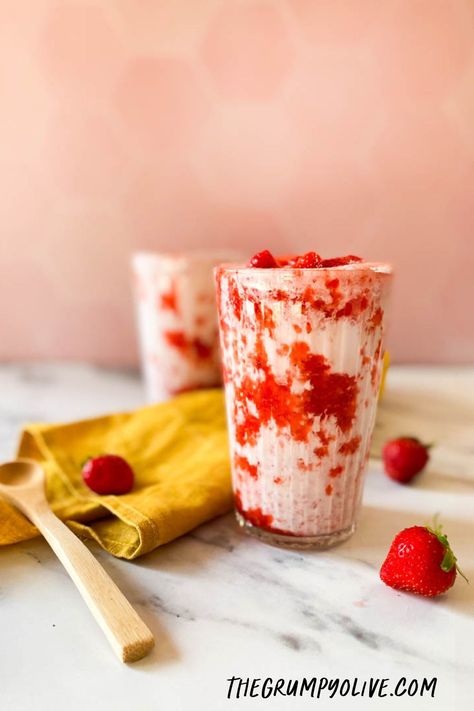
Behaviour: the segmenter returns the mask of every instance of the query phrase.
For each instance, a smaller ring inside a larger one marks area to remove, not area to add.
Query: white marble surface
[[[438,511],[464,570],[474,584],[474,369],[434,368],[391,368],[386,397],[380,412],[375,447],[388,434],[410,433],[435,442],[430,465],[413,486],[402,487],[386,479],[377,460],[371,461],[359,530],[350,541],[327,553],[298,553],[271,548],[243,536],[228,515],[133,563],[120,561],[93,547],[94,552],[156,633],[157,647],[150,657],[128,668],[118,663],[64,571],[42,539],[0,550],[0,711],[105,709],[147,711],[246,709],[364,708],[463,711],[474,708],[474,586],[459,580],[446,596],[433,601],[395,592],[378,581],[378,570],[394,534],[404,526],[426,522]],[[0,458],[11,457],[20,427],[27,421],[59,421],[134,407],[142,402],[142,393],[136,376],[80,365],[0,365]],[[394,683],[400,678],[438,677],[435,698],[334,699],[284,698],[226,700],[227,678],[232,676],[295,679],[305,677],[387,677]]]

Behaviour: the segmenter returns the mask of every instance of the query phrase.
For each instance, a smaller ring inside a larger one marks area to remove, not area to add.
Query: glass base
[[[263,542],[275,546],[301,550],[324,550],[337,545],[345,541],[353,534],[356,529],[356,524],[355,522],[345,529],[332,533],[313,536],[294,536],[274,533],[270,531],[255,526],[244,518],[240,512],[236,511],[236,518],[239,525],[247,534],[262,541]]]

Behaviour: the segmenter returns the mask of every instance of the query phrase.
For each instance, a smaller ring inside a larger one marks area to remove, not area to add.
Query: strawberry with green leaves
[[[387,556],[380,570],[380,577],[385,584],[395,589],[430,597],[440,595],[453,586],[458,571],[466,579],[462,572],[457,565],[457,560],[440,525],[435,525],[435,529],[425,526],[414,526],[403,530],[394,538]]]

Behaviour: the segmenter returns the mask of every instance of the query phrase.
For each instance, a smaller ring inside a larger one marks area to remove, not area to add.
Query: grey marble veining
[[[474,581],[474,369],[428,368],[392,368],[377,424],[359,528],[354,537],[341,546],[325,553],[291,551],[270,547],[244,536],[229,514],[136,561],[122,562],[93,547],[95,554],[154,631],[158,645],[150,657],[130,667],[120,666],[54,555],[40,539],[0,550],[0,710],[107,708],[153,711],[157,708],[194,711],[265,707],[278,710],[311,708],[317,703],[309,698],[275,699],[271,703],[256,699],[226,700],[227,680],[230,676],[272,678],[333,677],[439,677],[437,698],[396,699],[396,709],[467,711],[472,708],[474,669],[474,590],[460,579],[447,595],[431,601],[393,591],[382,584],[377,574],[393,535],[405,526],[429,521],[438,510],[464,570]],[[0,366],[0,456],[11,456],[21,424],[33,420],[59,421],[136,407],[144,400],[137,376],[83,365],[34,364]],[[429,467],[411,487],[402,487],[386,479],[377,456],[386,437],[407,433],[435,442]],[[335,699],[318,708],[392,708],[391,700]]]

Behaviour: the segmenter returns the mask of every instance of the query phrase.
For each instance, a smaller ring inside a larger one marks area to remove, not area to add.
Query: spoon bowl
[[[0,465],[0,487],[19,488],[44,487],[44,473],[42,468],[38,463],[33,460],[27,459],[20,459]]]

